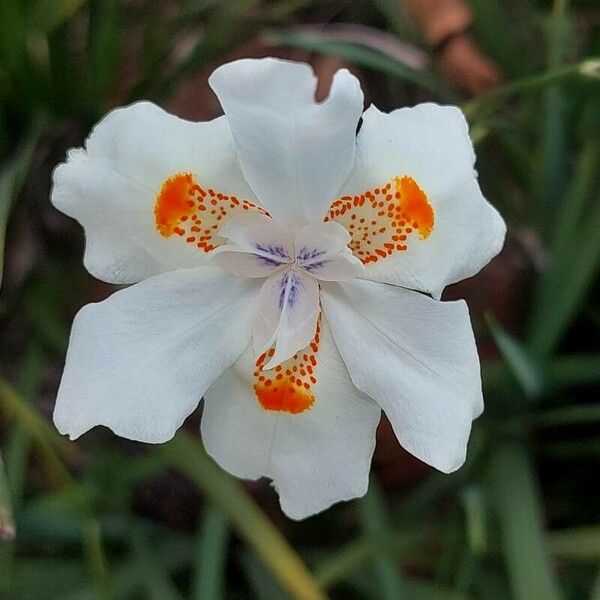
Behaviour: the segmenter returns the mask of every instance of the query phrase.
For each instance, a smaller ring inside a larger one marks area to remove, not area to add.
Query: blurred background
[[[600,60],[600,5],[592,0],[219,0],[0,0],[0,263],[4,268],[0,299],[0,596],[1,600],[232,599],[565,600],[600,600],[600,315],[598,273],[600,257]],[[57,434],[50,420],[72,318],[81,305],[107,297],[114,288],[90,277],[82,268],[83,230],[49,204],[51,172],[70,146],[81,145],[91,126],[112,107],[147,97],[183,117],[204,121],[219,115],[219,105],[207,86],[207,76],[217,65],[238,57],[268,55],[310,61],[320,78],[319,96],[325,96],[334,70],[346,65],[360,78],[367,100],[386,110],[427,100],[461,105],[470,121],[482,189],[510,224],[505,250],[477,276],[447,289],[444,297],[468,299],[482,360],[486,413],[475,422],[466,465],[449,477],[436,472],[401,450],[386,420],[381,422],[368,495],[297,524],[284,518],[268,482],[241,483],[225,475],[205,454],[197,431],[201,406],[174,440],[160,447],[128,442],[99,427],[73,444]]]

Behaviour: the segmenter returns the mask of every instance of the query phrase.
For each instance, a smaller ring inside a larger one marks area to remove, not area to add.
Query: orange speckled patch
[[[312,391],[312,386],[317,382],[316,375],[317,358],[320,341],[320,326],[318,322],[316,333],[310,345],[276,367],[267,371],[262,370],[262,366],[274,353],[274,348],[257,358],[254,374],[254,390],[259,403],[265,410],[285,412],[293,414],[298,414],[311,408],[315,401]]]
[[[425,193],[411,176],[394,177],[382,187],[367,191],[359,196],[344,196],[333,202],[324,221],[333,220],[344,226],[352,236],[349,245],[354,254],[365,264],[374,263],[395,253],[407,250],[410,236],[413,232],[417,232],[422,240],[429,236],[434,226],[434,213]]]
[[[247,200],[241,199],[218,192],[210,188],[201,187],[192,173],[178,173],[164,181],[155,203],[154,209],[155,225],[160,234],[165,237],[177,235],[185,239],[187,243],[195,245],[207,253],[225,241],[216,234],[226,218],[237,212],[252,210],[270,217],[269,212]]]

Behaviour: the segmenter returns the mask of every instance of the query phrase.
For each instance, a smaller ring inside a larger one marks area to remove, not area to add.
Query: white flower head
[[[124,437],[156,444],[170,439],[204,396],[201,431],[206,450],[226,471],[243,478],[271,477],[286,515],[297,520],[365,493],[381,408],[385,411],[401,444],[415,456],[446,473],[463,464],[471,423],[483,409],[478,357],[465,302],[439,302],[444,286],[477,273],[502,247],[505,222],[481,194],[474,169],[474,153],[463,114],[456,108],[427,103],[386,114],[372,106],[363,113],[363,96],[357,80],[345,69],[336,73],[328,99],[315,103],[315,76],[308,65],[268,58],[240,60],[218,68],[209,79],[226,115],[209,122],[188,123],[145,101],[112,111],[95,127],[84,148],[72,151],[54,173],[53,204],[82,223],[86,233],[85,265],[92,275],[112,283],[136,283],[100,303],[85,306],[76,317],[54,415],[57,428],[74,439],[99,424]]]

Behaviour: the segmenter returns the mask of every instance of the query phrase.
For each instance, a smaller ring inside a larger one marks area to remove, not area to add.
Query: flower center
[[[282,270],[292,270],[318,279],[328,281],[349,279],[360,275],[363,270],[362,262],[353,255],[349,247],[351,237],[347,230],[340,224],[333,222],[318,222],[295,228],[279,223],[267,216],[256,212],[231,216],[220,229],[218,235],[226,241],[210,253],[217,265],[235,274],[250,277],[268,277]]]

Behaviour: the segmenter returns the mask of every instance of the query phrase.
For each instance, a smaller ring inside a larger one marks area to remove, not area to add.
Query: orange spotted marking
[[[165,180],[157,197],[154,209],[155,227],[164,238],[176,235],[184,239],[186,243],[194,245],[205,252],[209,252],[224,242],[223,238],[217,235],[217,231],[228,217],[237,212],[252,210],[270,217],[267,211],[247,200],[227,195],[212,189],[200,187],[193,173],[182,172],[174,175]]]
[[[314,338],[310,344],[291,358],[272,369],[266,371],[261,368],[274,353],[274,348],[266,352],[257,358],[254,374],[254,390],[259,403],[266,410],[298,414],[311,408],[315,401],[312,391],[312,387],[317,381],[316,375],[317,359],[320,341],[320,325],[318,324]]]
[[[395,253],[407,250],[413,233],[417,233],[421,240],[427,239],[434,226],[434,212],[425,193],[413,178],[407,175],[394,178],[382,187],[373,189],[356,196],[343,196],[333,202],[324,220],[333,220],[344,226],[351,233],[350,250],[365,264],[374,263]]]

